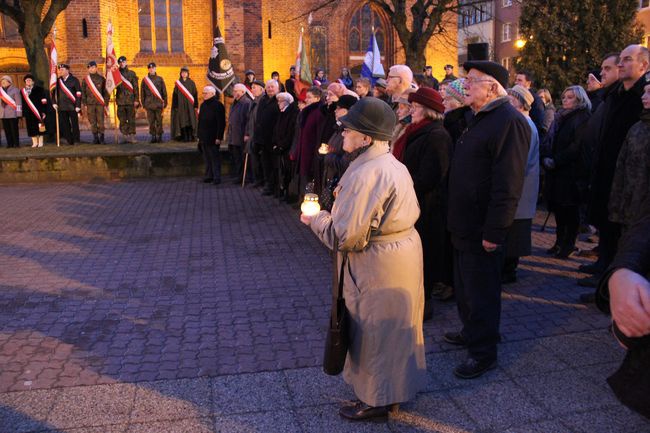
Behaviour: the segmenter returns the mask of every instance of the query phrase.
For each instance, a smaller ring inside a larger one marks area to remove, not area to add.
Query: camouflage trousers
[[[129,105],[118,105],[117,112],[117,116],[119,120],[120,124],[120,130],[123,135],[131,135],[136,133],[135,116],[135,107],[131,104]]]
[[[105,123],[104,119],[105,115],[104,108],[102,105],[87,105],[87,113],[88,119],[91,127],[91,131],[94,135],[98,133],[103,134],[105,130]]]

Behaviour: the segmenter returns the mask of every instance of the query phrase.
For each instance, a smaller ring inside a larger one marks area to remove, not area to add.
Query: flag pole
[[[60,135],[59,120],[58,103],[57,106],[55,109],[56,132],[56,139],[57,147],[60,147]]]
[[[114,117],[113,121],[114,137],[114,141],[116,145],[118,144],[117,121],[117,110],[116,93],[116,89],[114,89],[113,92],[113,111]]]

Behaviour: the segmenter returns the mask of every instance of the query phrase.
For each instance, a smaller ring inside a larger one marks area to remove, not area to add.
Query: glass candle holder
[[[301,205],[301,211],[304,215],[309,216],[314,216],[320,212],[320,206],[318,200],[318,196],[312,192],[305,194],[303,203]]]
[[[329,153],[329,148],[327,143],[321,143],[320,148],[319,146],[318,152],[319,154],[324,155]]]

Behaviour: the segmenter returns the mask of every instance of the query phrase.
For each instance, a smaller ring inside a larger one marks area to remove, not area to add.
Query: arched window
[[[384,23],[378,12],[367,2],[352,15],[348,31],[348,47],[351,52],[364,52],[368,49],[371,34],[374,25],[375,35],[381,52],[384,48]]]
[[[10,18],[4,15],[0,15],[0,39],[7,40],[20,40],[20,36],[17,24]]]
[[[183,31],[182,8],[182,0],[138,0],[139,27],[140,29],[140,51],[145,52],[162,53],[183,52]]]

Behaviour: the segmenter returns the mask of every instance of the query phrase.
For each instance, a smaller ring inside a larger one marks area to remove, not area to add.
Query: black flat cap
[[[380,99],[372,97],[367,97],[362,99],[351,107],[347,115],[340,118],[339,122],[346,128],[357,131],[378,140],[391,140],[397,119],[395,114],[389,105]]]
[[[249,69],[245,71],[245,75],[255,75],[255,72],[251,69]]]
[[[96,61],[90,61],[87,63],[87,67],[89,68],[94,66],[98,66],[97,65]]]
[[[183,71],[185,71],[189,73],[189,67],[187,66],[182,66],[180,69],[181,73]]]
[[[504,87],[504,89],[508,87],[509,73],[503,66],[498,63],[490,61],[468,61],[463,64],[463,67],[467,73],[472,69],[476,69],[492,77]]]

